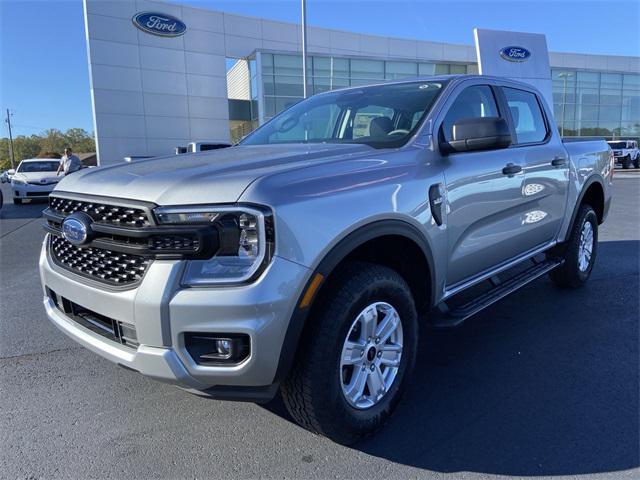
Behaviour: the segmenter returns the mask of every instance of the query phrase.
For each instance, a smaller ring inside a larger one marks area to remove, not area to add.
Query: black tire
[[[289,376],[282,386],[282,394],[286,407],[292,416],[302,427],[345,445],[351,444],[381,428],[396,407],[406,387],[414,367],[417,347],[418,329],[416,307],[408,285],[401,276],[392,269],[369,263],[354,262],[345,265],[329,277],[328,283],[316,301],[299,347],[295,363]],[[395,308],[401,318],[403,345],[397,374],[387,393],[374,405],[366,409],[357,409],[348,402],[342,391],[340,359],[344,343],[358,314],[374,302],[387,302]]]
[[[556,285],[565,288],[578,288],[584,285],[590,276],[597,255],[598,239],[598,221],[596,213],[591,206],[587,204],[581,205],[577,215],[568,240],[562,247],[562,252],[560,256],[564,261],[563,265],[550,272],[550,277]],[[581,237],[583,226],[586,222],[590,222],[593,232],[593,244],[591,256],[586,269],[581,270],[579,266],[579,254]]]
[[[18,198],[14,198],[13,201],[14,204],[17,205],[21,205],[23,204],[23,200]]]
[[[640,155],[639,156],[638,155],[633,163],[636,169],[640,168]]]
[[[631,157],[628,155],[623,158],[622,163],[624,169],[630,169],[632,165]]]

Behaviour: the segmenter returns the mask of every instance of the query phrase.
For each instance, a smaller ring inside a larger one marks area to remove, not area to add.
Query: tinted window
[[[503,88],[515,127],[516,133],[516,140],[518,144],[539,142],[544,140],[547,134],[547,130],[541,110],[535,94],[525,91],[505,87]]]
[[[499,117],[497,106],[491,88],[485,85],[479,85],[466,88],[457,98],[451,106],[443,122],[443,133],[446,141],[452,140],[452,127],[458,120],[470,118],[487,117]]]
[[[294,105],[280,114],[245,138],[242,144],[247,145],[285,143],[361,143],[383,148],[401,145],[409,139],[412,130],[418,126],[420,121],[429,110],[442,89],[444,82],[409,82],[396,84],[379,85],[326,93],[311,97]]]

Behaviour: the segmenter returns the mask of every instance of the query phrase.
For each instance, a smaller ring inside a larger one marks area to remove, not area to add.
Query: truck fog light
[[[248,357],[250,349],[250,343],[249,336],[244,334],[230,334],[192,333],[185,333],[185,342],[187,351],[194,361],[200,365],[216,365],[235,364],[239,363]]]
[[[209,353],[205,353],[200,355],[200,359],[222,360],[226,360],[232,357],[234,348],[233,343],[231,339],[222,338],[213,339],[213,351]]]

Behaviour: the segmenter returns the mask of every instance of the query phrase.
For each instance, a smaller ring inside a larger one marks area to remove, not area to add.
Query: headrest
[[[369,128],[369,135],[372,137],[386,137],[393,129],[393,124],[392,120],[388,117],[384,116],[379,116],[381,117],[376,117],[371,120]]]

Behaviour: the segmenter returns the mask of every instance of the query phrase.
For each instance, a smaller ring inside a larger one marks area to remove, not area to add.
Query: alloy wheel
[[[368,409],[379,403],[392,386],[397,376],[401,361],[403,346],[403,334],[401,318],[395,308],[386,302],[377,302],[371,304],[361,311],[352,324],[343,345],[340,362],[340,377],[342,389],[345,398],[350,405],[358,409]]]

